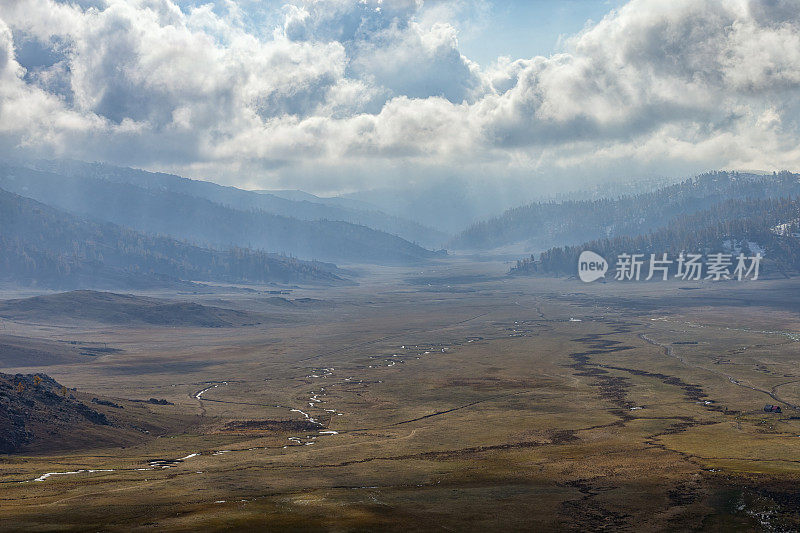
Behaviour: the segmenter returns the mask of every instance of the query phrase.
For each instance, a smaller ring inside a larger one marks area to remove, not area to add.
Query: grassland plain
[[[107,397],[125,408],[107,413],[150,431],[117,447],[0,456],[0,517],[6,530],[219,530],[226,529],[367,531],[536,530],[797,530],[800,465],[800,373],[797,361],[800,332],[797,282],[585,284],[574,281],[500,276],[503,265],[465,263],[418,272],[397,268],[365,273],[356,287],[294,290],[289,298],[316,298],[327,305],[281,307],[265,295],[238,292],[191,295],[192,301],[266,316],[262,324],[236,328],[143,327],[3,321],[5,334],[50,343],[92,343],[115,349],[90,360],[51,359],[45,367],[3,367],[4,372],[45,372],[81,394]],[[766,402],[782,405],[782,415],[762,412]],[[154,405],[131,400],[164,398],[175,405]]]

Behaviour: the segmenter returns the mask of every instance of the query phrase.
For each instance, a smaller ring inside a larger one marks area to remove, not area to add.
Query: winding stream
[[[308,422],[321,426],[317,434],[294,435],[287,439],[292,443],[281,448],[314,445],[319,437],[338,435],[338,431],[327,428],[309,411],[316,409],[333,416],[344,416],[336,409],[322,406],[328,402],[324,398],[327,394],[326,387],[321,386],[309,393],[308,406],[303,409],[278,405],[273,407],[288,409],[292,413],[298,413]],[[149,471],[174,468],[193,458],[205,455],[201,452],[192,452],[178,459],[153,459],[148,462],[148,467],[113,469],[80,469],[72,471],[44,473],[33,479],[18,481],[18,483],[42,482],[55,476],[63,476],[127,470],[132,471]],[[372,360],[382,359],[381,364],[372,364],[362,368],[386,368],[395,367],[409,359],[416,360],[434,353],[444,353],[454,345],[404,345],[398,347],[403,353],[395,353],[390,356],[382,355],[368,356]],[[202,406],[203,402],[210,401],[229,403],[238,403],[206,398],[205,393],[228,384],[228,380],[219,382],[205,382],[209,384],[192,395]],[[311,367],[305,378],[322,380],[330,377],[336,369],[332,367]],[[272,447],[254,447],[243,449],[231,449],[217,450],[204,454],[208,456],[217,456],[230,453],[263,449],[276,449]],[[370,382],[350,376],[343,379],[340,384],[360,384],[365,386]],[[486,315],[485,313],[456,323],[461,324]],[[475,341],[475,337],[469,337],[463,342],[468,343]]]

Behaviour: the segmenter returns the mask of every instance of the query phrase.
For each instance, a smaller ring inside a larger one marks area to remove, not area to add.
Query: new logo
[[[578,274],[580,279],[585,282],[591,282],[603,277],[608,269],[608,263],[603,257],[594,252],[586,250],[581,253],[578,262]]]

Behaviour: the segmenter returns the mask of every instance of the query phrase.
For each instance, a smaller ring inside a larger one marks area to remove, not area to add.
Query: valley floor
[[[3,334],[62,342],[98,343],[116,349],[83,362],[0,369],[4,372],[44,372],[80,393],[111,398],[150,429],[123,446],[0,456],[0,514],[3,530],[213,531],[226,529],[367,531],[618,530],[796,530],[800,525],[800,367],[797,360],[800,323],[797,282],[586,284],[575,281],[502,276],[507,265],[463,263],[420,270],[386,269],[366,274],[355,287],[293,290],[291,297],[322,299],[331,304],[279,312],[259,293],[193,295],[199,303],[269,314],[264,324],[232,328],[113,327],[96,324],[59,325],[3,321]],[[129,400],[164,398],[175,405],[144,405]],[[764,404],[782,405],[781,415],[763,412]]]

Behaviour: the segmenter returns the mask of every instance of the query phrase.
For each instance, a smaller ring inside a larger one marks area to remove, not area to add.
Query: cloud
[[[549,57],[501,58],[491,65],[477,65],[458,50],[458,13],[464,0],[444,0],[428,7],[419,0],[288,0],[274,16],[273,25],[255,30],[249,4],[228,0],[215,5],[182,7],[170,0],[96,0],[78,3],[49,0],[10,0],[0,5],[0,148],[3,154],[56,155],[178,171],[256,187],[277,184],[331,190],[378,185],[427,176],[556,176],[560,180],[590,176],[685,173],[716,167],[800,168],[797,144],[800,85],[800,1],[692,0],[633,0],[564,42],[564,52]]]

